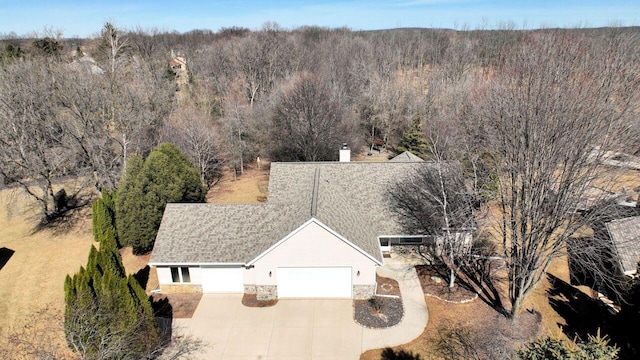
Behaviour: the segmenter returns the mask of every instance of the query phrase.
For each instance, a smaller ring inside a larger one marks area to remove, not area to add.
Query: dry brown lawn
[[[258,203],[266,201],[267,196],[269,173],[269,163],[266,161],[262,161],[262,165],[260,171],[255,167],[248,168],[245,172],[234,179],[233,171],[225,170],[221,179],[212,188],[207,195],[207,202],[224,204],[239,203]]]
[[[76,272],[80,266],[85,265],[90,247],[93,243],[91,228],[90,211],[85,210],[78,214],[78,219],[70,229],[47,229],[38,231],[34,230],[37,224],[37,204],[21,190],[5,189],[0,192],[0,248],[6,248],[15,251],[0,270],[0,337],[23,325],[29,315],[33,314],[49,305],[54,309],[62,309],[64,304],[64,294],[63,287],[65,276]]]
[[[448,303],[432,297],[427,296],[425,299],[429,313],[429,319],[424,331],[420,336],[409,343],[392,348],[397,351],[402,350],[419,355],[424,359],[443,359],[436,349],[436,344],[440,336],[438,329],[449,329],[455,325],[468,328],[479,333],[491,330],[495,325],[496,321],[502,319],[495,310],[478,298],[470,303],[456,304]],[[525,307],[529,309],[533,307],[541,314],[542,320],[539,335],[564,336],[559,325],[566,322],[550,305],[547,291],[552,285],[545,279],[527,300]],[[565,271],[566,261],[559,260],[552,267],[552,272],[556,277],[568,280],[568,269]],[[367,351],[361,355],[360,360],[378,360],[381,356],[382,349]],[[524,311],[523,317],[532,316]],[[502,323],[508,323],[507,319]]]

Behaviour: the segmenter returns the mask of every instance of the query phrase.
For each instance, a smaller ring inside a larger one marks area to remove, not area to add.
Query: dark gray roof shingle
[[[377,237],[381,235],[401,234],[401,227],[394,218],[387,199],[387,191],[400,180],[415,173],[417,168],[433,165],[427,162],[319,162],[315,163],[272,163],[270,177],[267,203],[251,205],[191,204],[169,204],[165,211],[150,261],[154,263],[244,263],[249,262],[311,218],[313,210],[317,219],[377,260],[382,261]]]
[[[640,216],[626,218],[615,220],[607,223],[606,225],[624,273],[631,273],[637,271],[637,265],[640,260]]]

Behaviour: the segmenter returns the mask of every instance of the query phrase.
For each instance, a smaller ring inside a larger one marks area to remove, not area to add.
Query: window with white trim
[[[170,267],[173,284],[174,283],[190,283],[190,276],[189,267]]]

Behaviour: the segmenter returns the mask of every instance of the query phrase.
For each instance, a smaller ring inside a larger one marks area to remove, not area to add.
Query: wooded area
[[[204,181],[211,185],[223,163],[239,173],[258,156],[279,160],[332,160],[337,156],[336,145],[347,141],[353,149],[397,146],[417,131],[439,141],[438,148],[471,169],[475,180],[483,185],[483,171],[499,150],[498,146],[513,148],[513,123],[500,123],[506,114],[534,115],[533,119],[559,120],[557,127],[540,136],[565,133],[567,141],[581,124],[593,130],[584,146],[597,146],[606,141],[631,154],[638,150],[637,134],[638,58],[638,28],[464,31],[416,29],[360,32],[312,27],[287,30],[268,22],[258,32],[236,27],[218,31],[196,30],[183,34],[138,29],[127,32],[107,23],[95,39],[63,39],[58,32],[36,39],[2,39],[0,94],[1,172],[5,184],[20,184],[42,203],[43,222],[57,215],[78,190],[61,188],[58,180],[72,175],[97,190],[115,188],[130,153],[144,157],[161,142],[173,142],[193,160]],[[172,70],[169,63],[176,54],[184,57],[187,70]],[[623,140],[596,133],[607,130]]]

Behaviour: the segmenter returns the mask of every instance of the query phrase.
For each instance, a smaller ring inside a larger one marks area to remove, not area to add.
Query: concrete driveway
[[[319,299],[311,299],[279,300],[276,306],[265,308],[251,308],[241,305],[241,295],[224,295],[204,294],[192,319],[175,319],[176,332],[190,333],[204,340],[208,345],[197,357],[203,359],[260,359],[264,360],[275,359],[359,359],[361,353],[368,349],[399,345],[410,341],[421,334],[427,322],[427,311],[423,293],[416,290],[419,285],[413,266],[393,269],[381,269],[385,276],[396,278],[399,282],[405,306],[405,314],[401,323],[391,328],[378,330],[364,328],[353,321],[353,300]]]

